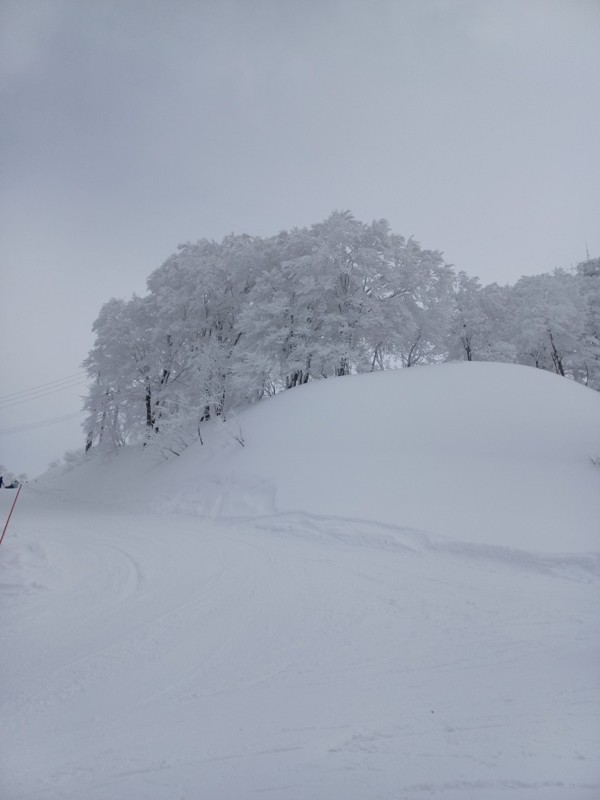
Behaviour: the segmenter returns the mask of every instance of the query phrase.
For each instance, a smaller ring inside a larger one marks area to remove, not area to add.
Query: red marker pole
[[[0,538],[0,544],[1,544],[5,534],[12,514],[22,488],[22,484],[20,484],[18,488],[17,492],[10,510],[4,529]]]

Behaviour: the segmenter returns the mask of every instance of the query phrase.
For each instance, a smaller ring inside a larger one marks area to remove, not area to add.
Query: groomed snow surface
[[[143,450],[122,451],[115,459],[96,458],[61,477],[50,473],[24,488],[0,552],[1,647],[0,796],[5,800],[240,800],[263,797],[279,800],[467,800],[595,800],[600,797],[600,468],[590,460],[600,454],[600,395],[549,373],[512,365],[452,364],[322,381],[276,396],[205,432],[205,441],[166,462]],[[15,492],[0,491],[2,525]]]

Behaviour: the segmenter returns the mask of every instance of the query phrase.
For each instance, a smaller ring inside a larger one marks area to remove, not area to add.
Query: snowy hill
[[[600,453],[600,394],[551,373],[514,365],[473,362],[367,374],[312,383],[258,404],[230,421],[226,430],[207,430],[205,447],[196,444],[168,464],[158,465],[156,457],[125,452],[112,464],[92,463],[63,479],[59,490],[73,497],[129,505],[134,497],[138,508],[163,513],[182,511],[219,518],[293,511],[374,521],[471,542],[545,551],[584,551],[598,549],[600,509],[598,472],[590,459]]]
[[[265,795],[284,800],[475,799],[591,800],[600,795],[597,607],[600,596],[600,471],[590,460],[600,454],[600,395],[549,373],[511,365],[472,362],[325,380],[276,396],[205,432],[205,440],[166,462],[134,448],[109,461],[98,457],[62,477],[50,474],[25,489],[0,552],[0,616],[3,656],[0,749],[0,796],[11,800],[63,798],[94,800],[238,800]],[[0,514],[5,516],[13,494],[0,492]]]

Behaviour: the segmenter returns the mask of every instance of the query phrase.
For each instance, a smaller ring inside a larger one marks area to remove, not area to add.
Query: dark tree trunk
[[[551,344],[551,354],[555,369],[557,373],[564,377],[565,373],[563,366],[562,359],[556,347],[552,334],[549,329],[548,332]]]
[[[154,416],[152,412],[152,399],[151,390],[148,385],[146,388],[145,400],[146,416],[146,427],[153,432],[154,428]]]
[[[350,374],[349,364],[347,358],[342,358],[339,365],[335,370],[335,376],[342,376]]]

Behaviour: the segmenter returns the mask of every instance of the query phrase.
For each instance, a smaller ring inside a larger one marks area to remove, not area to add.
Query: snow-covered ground
[[[0,551],[1,649],[0,797],[9,800],[75,798],[85,800],[238,800],[265,796],[284,800],[525,799],[595,800],[600,794],[600,470],[590,459],[600,454],[600,395],[551,374],[511,365],[454,364],[329,380],[299,388],[247,410],[168,463],[134,449],[109,462],[99,457],[62,477],[49,475],[24,489]],[[15,493],[0,491],[1,522]]]

